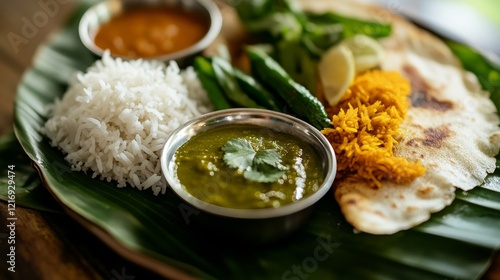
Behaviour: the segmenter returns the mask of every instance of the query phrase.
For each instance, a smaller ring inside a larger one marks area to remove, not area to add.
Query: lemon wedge
[[[340,99],[347,90],[355,75],[355,65],[353,53],[348,47],[342,44],[339,44],[325,51],[318,64],[318,69],[319,75],[323,88],[324,97],[330,106],[337,104]]]
[[[345,39],[340,43],[332,47],[325,52],[318,63],[318,70],[321,83],[322,83],[324,96],[330,106],[335,106],[347,90],[356,74],[358,74],[375,67],[381,64],[384,58],[384,52],[383,48],[378,41],[365,35],[359,34]]]
[[[347,46],[352,52],[354,59],[356,73],[360,73],[373,68],[381,64],[384,58],[384,50],[378,41],[366,35],[359,34],[352,37],[346,39],[341,42],[341,44]]]

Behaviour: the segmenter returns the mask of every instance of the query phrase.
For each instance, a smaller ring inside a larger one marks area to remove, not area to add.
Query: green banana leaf
[[[6,172],[0,176],[0,200],[9,201],[9,186],[15,193],[15,203],[21,206],[49,212],[56,213],[63,213],[62,209],[50,194],[44,188],[37,173],[33,169],[31,165],[31,159],[27,157],[13,133],[4,136],[0,138],[0,166],[12,172],[13,177],[9,178],[9,173]],[[14,183],[9,184],[9,180],[13,181]],[[8,166],[12,166],[12,169],[8,169]]]
[[[179,277],[179,273],[205,279],[429,279],[475,279],[480,277],[491,263],[493,253],[500,248],[500,172],[490,175],[484,185],[468,192],[459,191],[453,204],[433,216],[431,220],[418,227],[391,235],[379,236],[353,232],[353,228],[344,219],[332,195],[325,196],[318,204],[312,216],[305,226],[295,234],[277,243],[256,246],[235,240],[226,240],[205,234],[203,229],[194,228],[182,218],[180,210],[184,204],[171,192],[158,196],[131,188],[118,188],[112,183],[97,180],[82,172],[72,172],[61,152],[51,146],[40,130],[46,119],[46,107],[63,94],[67,86],[67,81],[77,70],[84,70],[97,59],[80,44],[77,32],[78,20],[88,4],[81,4],[68,24],[49,43],[41,48],[34,61],[34,66],[26,72],[19,86],[15,106],[14,124],[16,135],[23,149],[27,153],[45,186],[66,211],[119,253],[132,260],[167,277]],[[26,160],[16,160],[17,173],[32,176]],[[28,184],[39,185],[36,180]],[[47,198],[46,203],[55,203]],[[5,159],[4,165],[11,162]]]

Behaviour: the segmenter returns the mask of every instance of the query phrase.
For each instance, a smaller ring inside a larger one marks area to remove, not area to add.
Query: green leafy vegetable
[[[330,12],[321,14],[305,13],[295,7],[293,0],[251,0],[235,5],[236,11],[249,32],[258,34],[263,39],[265,43],[269,43],[274,47],[272,55],[278,62],[295,81],[303,85],[311,92],[315,92],[316,82],[316,65],[317,61],[325,51],[345,38],[358,34],[365,34],[374,38],[381,38],[389,35],[391,31],[391,25],[371,21],[367,21],[341,16]]]
[[[231,168],[235,168],[244,173],[244,177],[249,180],[259,182],[267,183],[274,182],[283,176],[288,168],[281,164],[281,155],[274,149],[268,149],[259,151],[255,151],[251,144],[247,139],[241,138],[236,138],[225,143],[222,149],[225,153],[223,158],[226,164]]]
[[[367,21],[343,16],[330,12],[319,14],[307,13],[307,18],[310,22],[315,24],[321,27],[325,27],[335,25],[341,26],[342,38],[347,38],[353,36],[357,34],[363,34],[369,36],[373,38],[381,38],[389,36],[392,30],[391,25],[372,21]]]

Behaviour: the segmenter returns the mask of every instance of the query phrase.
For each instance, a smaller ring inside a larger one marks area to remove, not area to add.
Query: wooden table
[[[124,259],[118,255],[85,229],[67,216],[42,212],[18,207],[16,211],[17,218],[16,229],[16,273],[7,271],[6,257],[7,247],[5,226],[0,227],[0,279],[114,279],[118,280],[147,279],[156,279],[158,276]],[[25,69],[30,66],[34,53],[39,45],[52,32],[62,25],[65,19],[71,12],[75,2],[67,0],[2,0],[0,4],[0,78],[2,82],[0,89],[0,135],[12,132],[12,123],[13,103],[16,91],[16,87]],[[500,253],[497,257],[483,279],[500,279]],[[0,221],[6,221],[7,204],[0,202]],[[39,3],[51,3],[45,6]],[[31,23],[33,28],[28,28]]]

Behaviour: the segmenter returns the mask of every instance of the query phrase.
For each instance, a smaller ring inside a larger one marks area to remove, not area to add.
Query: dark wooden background
[[[7,229],[3,224],[7,217],[7,205],[1,201],[0,206],[0,257],[0,279],[48,279],[52,280],[61,279],[114,279],[119,280],[158,279],[157,275],[133,264],[118,255],[85,229],[67,216],[42,212],[18,207],[16,211],[17,220],[16,227],[16,273],[7,271],[6,255],[7,249],[6,235]],[[75,2],[70,0],[1,0],[0,6],[0,135],[12,132],[12,125],[13,103],[17,85],[25,69],[30,67],[34,55],[38,46],[55,30],[62,25],[73,9]],[[500,254],[497,253],[495,261],[482,279],[486,280],[500,279]],[[26,28],[27,22],[39,24],[30,30]],[[39,3],[52,3],[48,9]],[[21,36],[22,40],[15,41],[16,35]],[[40,13],[45,13],[45,17]]]

